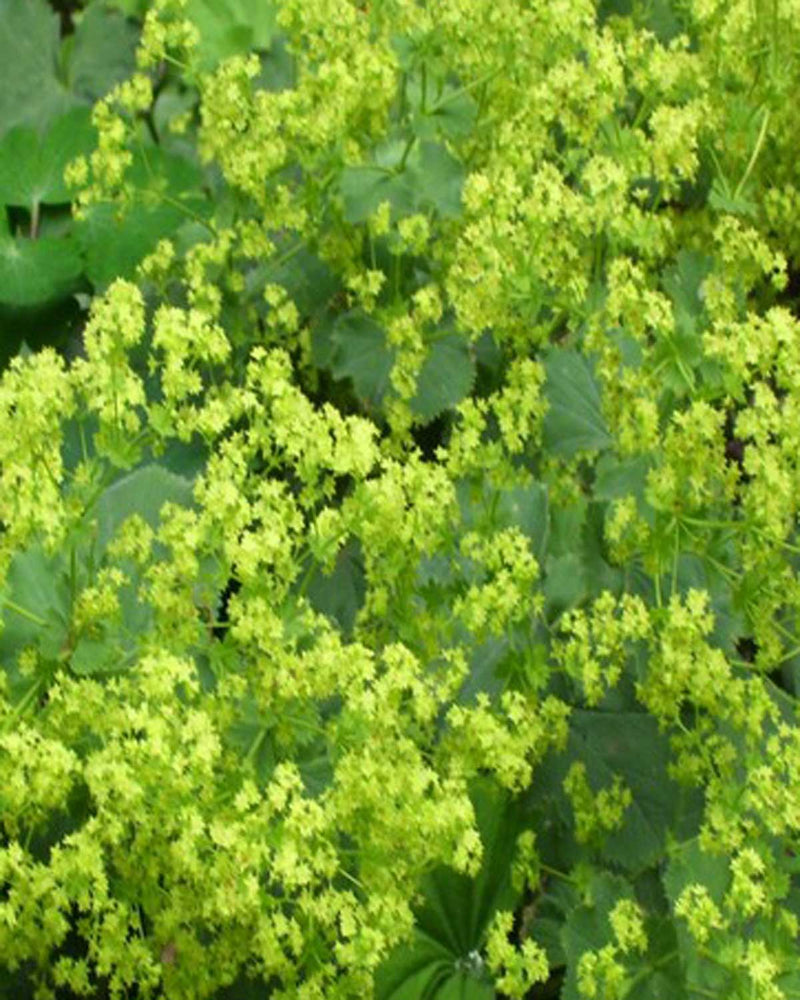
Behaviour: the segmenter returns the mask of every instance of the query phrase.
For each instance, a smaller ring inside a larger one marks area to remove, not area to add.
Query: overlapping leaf
[[[376,1000],[455,1000],[491,1000],[495,992],[484,970],[480,955],[486,930],[495,912],[515,906],[518,894],[511,885],[510,866],[516,839],[522,828],[522,817],[517,804],[487,783],[474,786],[473,800],[484,850],[484,864],[477,878],[471,879],[444,868],[437,869],[425,881],[423,889],[425,903],[418,914],[412,944],[398,947],[379,969],[376,982]]]
[[[549,406],[544,422],[543,437],[545,448],[555,454],[571,459],[579,451],[600,451],[610,446],[611,438],[602,413],[600,392],[594,377],[591,361],[584,355],[576,351],[556,348],[550,351],[545,361],[546,378],[545,393]]]

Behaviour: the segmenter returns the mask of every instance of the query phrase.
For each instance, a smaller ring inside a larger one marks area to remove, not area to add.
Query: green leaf
[[[660,732],[655,717],[636,711],[592,711],[573,709],[566,752],[548,754],[537,772],[538,788],[534,795],[550,813],[558,816],[566,831],[572,825],[572,809],[561,785],[569,768],[576,760],[586,765],[588,781],[593,789],[607,788],[618,775],[631,792],[632,801],[626,810],[619,828],[607,834],[602,844],[601,856],[607,861],[635,875],[660,861],[666,852],[668,835],[686,837],[696,833],[701,818],[703,801],[701,791],[688,789],[670,780],[667,770],[671,757],[668,735]]]
[[[679,845],[671,854],[671,858],[663,876],[663,885],[670,903],[674,906],[684,889],[690,884],[699,883],[705,887],[716,904],[721,906],[730,883],[730,870],[725,856],[706,853],[702,850],[696,836]]]
[[[262,713],[252,696],[248,695],[240,704],[236,717],[225,733],[225,741],[243,757],[252,763],[259,782],[266,783],[275,767],[277,762],[273,737],[273,730],[278,720],[272,713]]]
[[[86,217],[76,225],[76,236],[86,256],[86,273],[97,291],[105,289],[115,278],[131,278],[142,259],[154,249],[159,239],[170,236],[181,225],[182,215],[170,207],[150,208],[140,207],[120,218],[115,207],[107,204],[98,204],[88,209]]]
[[[461,194],[465,173],[462,164],[441,144],[423,141],[417,145],[409,158],[409,166],[410,182],[414,191],[415,210],[434,208],[442,216],[452,218],[459,217],[461,210]]]
[[[340,177],[339,190],[344,203],[344,218],[347,223],[354,224],[365,222],[378,208],[382,202],[387,201],[391,204],[393,218],[402,217],[413,213],[414,202],[411,180],[406,173],[397,174],[387,169],[375,166],[353,166],[344,168]]]
[[[561,556],[549,557],[546,562],[543,590],[546,599],[545,612],[547,620],[551,621],[563,612],[580,604],[587,597],[586,569],[578,552],[570,552]]]
[[[135,24],[121,13],[110,8],[102,2],[94,2],[75,18],[76,26],[74,34],[65,38],[63,46],[71,39],[65,60],[67,79],[74,93],[87,101],[94,102],[105,96],[116,84],[130,77],[136,69],[135,52],[139,32]]]
[[[477,102],[467,93],[459,93],[458,87],[446,83],[442,90],[441,96],[432,108],[427,109],[424,113],[415,108],[412,118],[412,128],[419,139],[434,140],[442,136],[455,139],[469,135],[474,126],[478,110]],[[407,97],[412,104],[417,104],[421,95],[421,82],[418,75],[409,79]]]
[[[193,504],[192,482],[186,478],[176,475],[160,465],[153,463],[138,468],[122,477],[104,491],[93,510],[97,521],[97,544],[102,551],[125,520],[133,514],[138,514],[154,529],[158,528],[160,511],[165,502],[170,502],[187,507]]]
[[[352,631],[356,615],[363,603],[366,589],[364,570],[359,547],[356,541],[344,546],[338,555],[332,572],[326,576],[320,569],[314,570],[306,592],[309,600],[315,610],[334,619],[347,635]]]
[[[712,271],[714,263],[713,258],[696,251],[682,250],[677,255],[675,264],[667,269],[662,282],[664,289],[671,298],[677,328],[683,332],[690,334],[698,333],[703,322],[704,304],[700,294],[703,282]]]
[[[273,3],[263,0],[189,0],[186,15],[199,32],[200,40],[198,51],[202,69],[213,70],[219,62],[232,56],[247,53],[255,49],[264,51],[270,48],[276,29],[276,9]]]
[[[536,559],[543,560],[550,535],[548,494],[546,486],[533,480],[526,484],[514,487],[498,488],[493,485],[489,477],[485,476],[476,481],[467,479],[458,480],[455,485],[464,530],[492,531],[514,526],[519,528],[530,539]]]
[[[550,506],[550,526],[547,550],[549,555],[553,557],[566,556],[578,550],[580,537],[586,522],[588,507],[587,501],[581,495],[575,502],[565,506]]]
[[[670,903],[674,906],[684,889],[691,884],[699,884],[705,887],[713,901],[722,909],[722,901],[729,887],[730,875],[728,860],[725,856],[707,854],[700,849],[697,839],[693,838],[680,845],[674,852],[663,876],[663,884]],[[732,976],[719,965],[701,956],[684,920],[676,919],[678,948],[686,971],[686,982],[690,989],[700,992],[711,990],[715,995],[726,996],[731,995]]]
[[[736,656],[736,645],[739,638],[747,633],[747,626],[743,614],[735,605],[731,585],[722,572],[710,561],[693,553],[680,553],[676,578],[677,591],[684,594],[691,588],[706,590],[709,595],[711,608],[714,614],[714,627],[710,639],[729,655]],[[722,546],[710,543],[708,555],[722,565],[729,564],[731,543],[728,539],[727,552],[722,551]]]
[[[604,504],[592,503],[588,504],[586,522],[581,534],[580,549],[585,568],[588,592],[590,597],[597,597],[604,589],[618,595],[622,592],[624,579],[622,570],[610,564],[605,557],[604,518]]]
[[[64,170],[68,163],[79,155],[89,152],[95,146],[95,132],[91,125],[89,108],[75,108],[52,120],[43,136],[30,128],[21,125],[6,133],[0,141],[0,203],[28,208],[38,204],[57,204],[69,202],[71,195],[64,181]]]
[[[434,341],[420,372],[416,394],[411,404],[413,411],[428,422],[445,410],[459,403],[471,390],[475,377],[475,367],[469,352],[469,346],[465,337],[457,334],[448,334]]]
[[[52,660],[58,657],[67,637],[70,601],[66,578],[66,562],[61,553],[49,557],[40,547],[33,547],[14,555],[1,591],[0,611],[4,628],[0,632],[0,667],[8,673],[10,700],[17,703],[38,679],[20,674],[17,664],[18,655],[26,646],[36,647],[46,659]]]
[[[481,955],[485,934],[491,919],[498,910],[514,908],[520,895],[511,886],[510,869],[517,837],[522,828],[522,817],[518,805],[508,796],[486,780],[473,785],[472,796],[484,851],[484,860],[479,876],[471,879],[445,868],[438,868],[425,879],[423,885],[424,905],[418,912],[412,945],[399,946],[379,968],[376,977],[376,1000],[418,1000],[422,996],[435,1000],[460,997],[466,1000],[488,1000],[495,995],[491,982],[485,972]]]
[[[62,113],[76,102],[58,79],[59,39],[59,17],[45,0],[0,0],[0,135],[22,122],[40,125],[52,116]]]
[[[336,379],[351,378],[356,395],[374,405],[380,405],[388,389],[394,352],[387,342],[383,328],[367,315],[356,311],[340,315],[334,323],[330,337],[334,347],[332,373]]]
[[[672,0],[650,0],[643,4],[635,3],[631,0],[600,0],[598,7],[598,16],[602,24],[611,16],[633,16],[636,26],[650,30],[662,45],[666,45],[686,27],[676,14],[681,8]]]
[[[530,539],[534,555],[541,562],[544,556],[549,533],[549,498],[546,485],[532,480],[528,485],[503,489],[499,494],[495,513],[501,527],[516,526]]]
[[[490,638],[474,647],[469,662],[469,670],[457,697],[459,703],[472,705],[475,701],[476,695],[481,692],[486,693],[491,697],[498,697],[506,685],[500,673],[500,668],[509,652],[509,643],[506,637],[501,638]]]
[[[440,943],[416,931],[411,943],[396,950],[389,961],[384,963],[379,972],[376,985],[376,996],[381,1000],[419,1000],[424,997],[439,996],[438,987],[442,980],[451,977],[453,970],[453,960],[450,951]]]
[[[602,415],[600,393],[594,377],[592,364],[585,356],[575,351],[556,348],[550,351],[545,361],[546,378],[545,393],[550,407],[544,419],[543,438],[546,450],[569,459],[580,451],[599,451],[609,447],[612,440]]]
[[[618,774],[632,793],[632,803],[626,811],[621,828],[610,833],[604,845],[603,854],[607,859],[631,872],[637,872],[654,864],[664,855],[668,831],[676,832],[689,829],[698,821],[702,806],[702,797],[669,779],[667,770],[671,757],[668,736],[660,732],[656,719],[648,714],[633,712],[593,712],[575,711],[572,717],[571,738],[577,757],[586,763],[589,781],[596,787],[608,787]]]
[[[757,203],[741,195],[735,198],[727,183],[722,179],[718,177],[714,180],[708,199],[708,205],[719,213],[737,215],[747,218],[757,218],[759,207]]]
[[[266,261],[264,281],[279,284],[285,288],[301,315],[318,315],[324,310],[326,302],[340,289],[339,280],[331,267],[308,249],[304,245],[291,259],[277,266]],[[259,285],[259,292],[263,294],[263,286]],[[283,252],[279,243],[278,253]]]
[[[662,286],[673,302],[674,330],[663,335],[656,344],[652,356],[652,362],[659,367],[661,383],[680,398],[696,391],[697,377],[717,386],[722,375],[718,361],[704,357],[702,334],[708,322],[701,294],[702,283],[713,269],[713,258],[698,252],[685,250],[678,253],[675,263],[666,270],[662,279]]]
[[[116,205],[100,204],[88,209],[86,218],[76,224],[76,236],[86,256],[86,272],[95,287],[101,290],[118,277],[132,277],[142,258],[152,251],[160,239],[173,236],[186,220],[209,211],[209,203],[201,191],[202,173],[194,163],[182,157],[152,147],[136,155],[128,177],[137,190],[137,202],[122,214]]]
[[[622,899],[634,899],[633,887],[625,880],[607,873],[602,873],[594,877],[589,887],[590,901],[570,910],[561,932],[562,941],[567,960],[567,974],[561,996],[566,1000],[583,1000],[577,989],[576,973],[581,956],[588,951],[596,951],[614,939],[608,916],[616,903]],[[627,989],[622,990],[626,1000],[687,1000],[682,963],[676,949],[677,942],[673,922],[669,917],[652,916],[645,907],[645,929],[649,947],[644,955],[628,954],[624,960],[627,977]]]
[[[99,639],[84,636],[79,639],[70,658],[70,666],[73,672],[81,676],[95,676],[116,673],[132,662],[132,654],[137,646],[130,643],[123,646],[112,632],[109,636]]]
[[[606,589],[618,594],[622,586],[622,572],[609,564],[604,557],[603,516],[602,505],[588,502],[582,495],[576,502],[564,507],[550,507],[550,529],[547,542],[547,555],[545,560],[544,594],[548,598],[547,613],[549,619],[589,598],[593,598]]]
[[[611,453],[606,453],[600,457],[595,466],[595,479],[593,487],[593,495],[596,500],[610,501],[630,495],[635,496],[640,503],[644,503],[644,495],[647,474],[652,464],[651,456],[643,455],[622,459]]]
[[[6,233],[5,238],[0,232],[0,303],[15,306],[29,306],[41,304],[63,297],[75,289],[83,269],[83,262],[77,245],[71,237],[58,238],[48,237],[34,240],[23,237],[12,238]]]
[[[642,963],[643,967],[636,981],[632,985],[625,1000],[690,1000],[686,987],[684,970],[677,947],[677,936],[673,921],[668,916],[646,919],[645,928],[648,940],[648,951]]]
[[[424,141],[415,143],[406,157],[404,169],[399,168],[407,149],[408,139],[395,135],[375,150],[375,164],[345,167],[340,175],[339,188],[344,204],[344,219],[350,223],[365,222],[385,200],[391,204],[393,219],[432,209],[446,217],[457,217],[461,210],[461,193],[465,172],[463,166],[442,144]]]
[[[120,11],[128,17],[133,17],[143,19],[147,11],[149,0],[106,0],[108,6],[113,9]]]
[[[490,982],[485,982],[477,979],[467,971],[458,970],[455,974],[451,974],[442,984],[435,994],[436,1000],[494,1000],[496,995],[494,988]]]
[[[608,916],[617,901],[633,898],[633,890],[629,883],[623,878],[603,872],[594,876],[589,886],[590,901],[573,909],[566,920],[561,932],[562,945],[567,959],[567,973],[561,992],[561,1000],[583,1000],[577,988],[577,968],[581,957],[585,952],[598,950],[611,940],[612,934]]]

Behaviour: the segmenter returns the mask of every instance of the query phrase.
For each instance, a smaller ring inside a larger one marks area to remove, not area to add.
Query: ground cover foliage
[[[779,1000],[800,996],[800,754],[799,417],[797,86],[800,13],[796,0],[656,0],[649,5],[587,0],[120,0],[51,8],[42,0],[0,0],[0,493],[0,998],[488,1000],[492,998]]]

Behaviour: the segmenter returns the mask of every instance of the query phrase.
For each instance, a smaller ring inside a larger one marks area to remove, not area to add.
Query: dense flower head
[[[798,0],[611,5],[584,0],[277,0],[257,23],[237,4],[232,31],[209,34],[210,6],[192,0],[145,2],[135,71],[94,105],[95,148],[67,167],[78,222],[157,219],[161,228],[125,276],[97,283],[74,358],[47,348],[14,356],[0,376],[0,968],[32,975],[40,999],[72,994],[203,1000],[256,979],[276,999],[370,998],[407,949],[433,949],[442,995],[462,984],[521,998],[564,966],[564,991],[587,1000],[675,994],[782,1000],[797,979],[800,734],[796,716],[800,611],[800,356],[796,288],[800,191],[794,150]],[[438,884],[467,895],[471,926],[441,944],[429,934]],[[501,795],[485,815],[482,787]]]

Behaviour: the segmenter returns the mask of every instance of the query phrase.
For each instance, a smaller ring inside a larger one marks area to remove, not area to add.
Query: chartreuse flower
[[[600,790],[596,795],[588,781],[586,766],[582,761],[575,761],[570,767],[564,780],[564,789],[572,806],[577,840],[582,843],[604,837],[607,833],[619,827],[622,823],[625,812],[632,803],[632,795],[620,777],[616,775],[611,786]]]
[[[530,939],[524,940],[518,948],[508,940],[513,922],[513,914],[507,911],[499,911],[495,916],[489,930],[486,945],[488,964],[495,976],[495,985],[506,995],[513,998],[523,998],[537,982],[545,982],[550,972],[546,955],[540,946]]]
[[[800,591],[797,568],[800,340],[788,275],[797,270],[796,3],[699,0],[613,16],[587,0],[442,0],[431,7],[406,0],[279,0],[271,44],[239,44],[256,26],[236,22],[230,59],[207,60],[195,0],[148,2],[134,73],[94,107],[97,148],[69,168],[78,217],[103,201],[120,210],[134,199],[131,166],[151,153],[150,128],[204,172],[208,217],[155,189],[188,222],[165,241],[156,233],[134,279],[118,279],[92,300],[81,356],[68,363],[49,348],[12,360],[0,381],[0,568],[3,630],[0,714],[0,958],[9,972],[30,970],[33,993],[201,1000],[255,979],[275,998],[369,998],[380,962],[412,932],[422,878],[444,864],[470,879],[494,861],[477,830],[469,783],[479,775],[503,786],[543,824],[511,840],[513,889],[530,891],[538,933],[559,922],[558,944],[511,943],[513,898],[494,906],[484,952],[458,968],[483,971],[477,987],[523,997],[567,954],[569,988],[587,999],[664,992],[780,1000],[797,974],[796,860],[800,819],[800,738],[792,709]],[[629,769],[598,781],[575,750],[588,719],[659,732],[642,752],[655,788],[678,781],[677,806],[654,806]],[[457,343],[469,386],[425,428],[413,402],[440,334]],[[552,345],[590,362],[592,399],[569,446],[545,358]],[[598,935],[571,945],[591,909],[581,898],[587,870],[609,867],[635,884],[638,896],[610,902]],[[179,470],[187,500],[130,497],[128,472],[144,461]],[[461,480],[492,489],[486,512],[464,503]],[[344,342],[372,395],[338,375]],[[104,645],[102,673],[75,652],[80,640]],[[536,693],[518,685],[525,656],[537,658]],[[549,862],[563,841],[580,861],[567,872]],[[694,843],[705,859],[694,866],[680,857]],[[181,93],[187,108],[172,116],[168,102]],[[233,17],[248,20],[248,4],[229,4]]]

